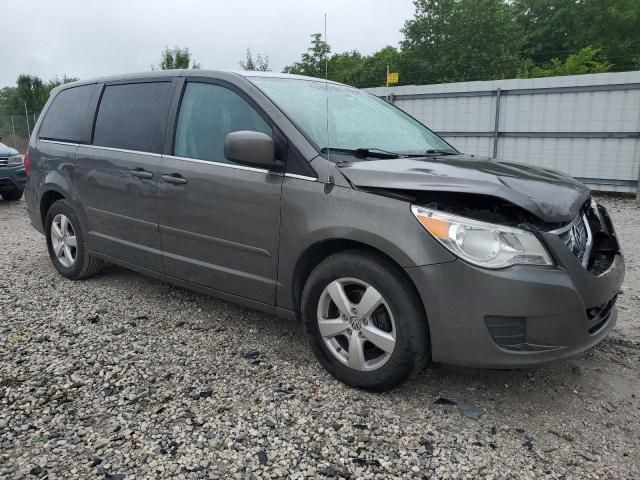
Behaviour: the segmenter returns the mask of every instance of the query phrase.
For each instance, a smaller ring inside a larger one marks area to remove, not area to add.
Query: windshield
[[[456,152],[451,146],[416,120],[385,101],[355,88],[318,81],[280,78],[257,77],[249,79],[278,105],[303,134],[319,149],[330,147],[332,151],[344,151],[362,149],[371,151],[376,150],[404,154],[419,154],[434,150],[439,151]],[[327,97],[329,110],[329,130],[327,133]]]

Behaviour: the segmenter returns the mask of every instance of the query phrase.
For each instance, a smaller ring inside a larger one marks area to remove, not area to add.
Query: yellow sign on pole
[[[387,83],[390,84],[397,84],[399,81],[399,73],[397,72],[389,72],[387,75]]]

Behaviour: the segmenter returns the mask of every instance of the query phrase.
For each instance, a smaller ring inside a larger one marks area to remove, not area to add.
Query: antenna
[[[330,139],[329,116],[329,107],[328,84],[328,54],[327,50],[328,46],[327,37],[327,15],[325,12],[324,17],[324,37],[325,49],[324,53],[325,57],[325,86],[326,108],[326,118],[327,150],[327,160],[331,159],[330,158]]]
[[[331,149],[330,144],[329,111],[328,77],[328,54],[327,31],[327,15],[325,12],[324,17],[324,31],[325,53],[325,86],[326,108],[326,112],[327,154],[326,171],[324,177],[326,178],[326,182],[324,185],[324,193],[327,194],[332,191],[334,184],[334,178],[330,173],[331,169],[330,154]]]

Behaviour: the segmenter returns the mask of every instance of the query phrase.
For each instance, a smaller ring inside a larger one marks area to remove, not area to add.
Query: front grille
[[[594,275],[599,276],[606,273],[616,257],[621,253],[614,229],[606,209],[592,200],[584,205],[577,217],[569,224],[564,227],[550,232],[556,234],[587,270]]]
[[[607,303],[599,306],[590,308],[586,310],[587,318],[587,322],[589,334],[594,335],[603,328],[610,318],[614,306],[617,299],[617,294]]]
[[[592,242],[591,230],[586,217],[582,212],[572,223],[558,232],[560,238],[567,247],[578,259],[585,267],[588,265]]]
[[[0,167],[6,167],[8,164],[8,157],[0,157]]]
[[[594,275],[599,276],[607,272],[616,256],[620,254],[620,249],[614,229],[606,209],[592,201],[585,204],[576,218],[566,226],[550,232],[556,234],[587,270]]]

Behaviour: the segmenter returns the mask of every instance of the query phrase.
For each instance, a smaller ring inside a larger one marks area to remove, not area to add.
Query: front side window
[[[147,82],[141,83],[106,86],[102,96],[96,120],[93,145],[153,153],[162,153],[166,122],[171,92],[171,82]]]
[[[248,78],[275,103],[307,137],[318,148],[327,147],[352,150],[360,148],[383,150],[396,153],[421,154],[433,149],[455,151],[450,145],[415,119],[381,99],[357,89],[337,84],[309,80],[263,77]],[[329,115],[327,123],[327,110]]]
[[[79,143],[86,143],[89,141],[90,129],[87,124],[87,115],[88,105],[96,85],[92,84],[64,89],[57,94],[47,111],[39,133],[39,138],[46,139]]]
[[[188,83],[182,99],[176,130],[174,154],[177,156],[224,163],[234,163],[224,156],[224,144],[226,136],[230,132],[247,130],[261,132],[271,136],[272,130],[262,117],[241,97],[230,89],[218,85],[203,83]]]

